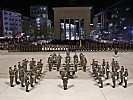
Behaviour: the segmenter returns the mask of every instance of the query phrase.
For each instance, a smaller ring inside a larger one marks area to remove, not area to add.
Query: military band
[[[10,82],[10,86],[13,87],[14,87],[15,83],[14,85],[15,82],[17,86],[19,84],[22,86],[20,87],[24,87],[26,88],[26,92],[29,92],[29,86],[33,87],[35,82],[36,84],[38,79],[39,80],[41,78],[43,66],[42,59],[40,59],[37,63],[36,65],[36,62],[33,57],[31,61],[29,61],[26,59],[22,60],[22,64],[21,62],[18,62],[18,65],[14,65],[14,69],[11,68],[13,67],[9,67]],[[29,62],[29,67],[28,65]]]
[[[10,86],[13,87],[15,86],[13,84],[14,80],[14,72],[12,68],[13,67],[9,67],[9,71],[10,79]]]
[[[10,82],[10,86],[13,87],[15,82],[17,84],[19,84],[20,82],[21,87],[25,87],[26,88],[26,92],[28,92],[30,91],[29,86],[33,88],[36,82],[37,84],[42,75],[43,66],[42,59],[41,59],[37,62],[33,57],[30,62],[26,59],[22,60],[22,62],[18,62],[18,65],[14,65],[14,69],[11,68],[13,67],[9,67]],[[71,58],[70,52],[68,51],[67,50],[64,63],[62,63],[62,57],[59,52],[58,56],[55,52],[49,56],[47,61],[48,65],[48,70],[51,71],[53,70],[53,67],[56,67],[56,69],[59,73],[61,76],[61,78],[63,81],[64,90],[67,90],[68,79],[70,78],[74,79],[77,71],[79,71],[79,64],[83,71],[84,72],[89,72],[85,69],[87,69],[87,59],[83,53],[81,53],[79,54],[79,58],[78,60],[78,56],[75,52],[74,56]],[[110,64],[109,63],[108,61],[105,61],[105,59],[102,59],[102,63],[100,64],[98,60],[93,59],[91,65],[90,65],[92,69],[92,75],[98,83],[99,87],[102,88],[104,87],[104,79],[112,79],[112,87],[115,88],[118,81],[119,83],[119,85],[124,85],[124,89],[125,88],[127,87],[128,75],[128,69],[125,69],[124,71],[124,66],[121,66],[121,69],[118,61],[117,61],[113,58]],[[112,66],[112,71],[111,69]],[[73,58],[73,61],[72,59]]]
[[[93,60],[91,65],[92,71],[92,75],[98,83],[100,86],[98,87],[103,88],[103,81],[104,77],[106,81],[106,79],[110,79],[110,75],[111,76],[112,82],[112,87],[115,88],[118,81],[118,84],[123,86],[123,84],[125,89],[127,87],[127,83],[128,77],[127,79],[128,75],[128,69],[125,69],[125,72],[124,70],[124,66],[121,66],[121,70],[118,62],[117,60],[116,62],[114,58],[113,58],[111,63],[109,66],[109,62],[106,62],[106,64],[104,58],[103,61],[101,65],[100,66],[99,62],[94,59]],[[112,70],[110,70],[110,67],[112,67]],[[108,82],[107,84],[109,84]]]

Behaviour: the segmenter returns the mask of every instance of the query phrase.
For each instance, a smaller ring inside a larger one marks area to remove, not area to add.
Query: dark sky
[[[0,6],[1,8],[5,8],[13,10],[17,12],[22,13],[23,16],[29,16],[29,8],[31,4],[38,4],[36,3],[40,4],[39,3],[46,5],[45,4],[47,5],[49,9],[49,13],[49,18],[53,18],[51,17],[50,16],[54,16],[53,15],[52,7],[57,7],[72,6],[77,6],[75,5],[79,6],[84,5],[88,6],[92,6],[93,8],[94,14],[95,14],[101,11],[109,6],[114,4],[122,0],[0,0]]]

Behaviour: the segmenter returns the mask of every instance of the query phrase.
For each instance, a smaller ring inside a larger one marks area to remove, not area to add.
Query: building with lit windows
[[[20,13],[17,13],[13,11],[6,10],[2,10],[2,16],[3,30],[3,35],[7,37],[11,37],[15,36],[14,37],[18,35],[16,34],[20,34],[22,31],[21,15]]]
[[[47,29],[48,19],[48,8],[46,6],[40,5],[34,5],[30,6],[30,18],[35,20],[36,21],[37,33],[35,33],[39,36],[43,36],[46,37],[47,33]]]
[[[91,8],[93,7],[55,7],[54,9],[53,7],[54,13],[54,35],[56,40],[83,40],[90,39],[90,34],[91,36],[90,32],[91,12]]]
[[[133,1],[131,0],[123,0],[109,7],[101,12],[97,14],[96,13],[94,20],[95,18],[95,28],[97,31],[99,33],[104,35],[104,38],[120,40],[132,40],[133,38]]]
[[[22,21],[22,33],[26,35],[31,36],[35,35],[36,31],[36,25],[35,27],[36,21],[32,19],[31,19],[28,17],[23,16]]]

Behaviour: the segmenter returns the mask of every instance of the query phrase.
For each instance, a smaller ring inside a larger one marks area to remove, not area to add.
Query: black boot
[[[26,92],[29,92],[29,90],[26,90]]]
[[[26,87],[23,85],[21,85],[21,87]]]
[[[64,90],[67,90],[67,87],[64,87]]]
[[[122,85],[122,82],[120,82],[119,85]]]
[[[20,84],[21,83],[17,81],[16,84]]]
[[[14,87],[14,85],[11,85],[11,87]]]
[[[115,86],[111,86],[114,88],[115,88]]]

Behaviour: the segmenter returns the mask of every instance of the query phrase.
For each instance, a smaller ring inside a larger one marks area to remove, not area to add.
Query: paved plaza
[[[88,61],[87,66],[87,72],[83,72],[82,70],[78,70],[74,79],[69,79],[68,84],[68,89],[66,90],[63,89],[63,83],[58,72],[55,69],[51,72],[48,71],[47,59],[51,52],[12,52],[0,51],[0,100],[31,100],[29,99],[36,100],[133,100],[133,52],[120,52],[118,53],[118,57],[114,57],[114,53],[112,52],[83,52]],[[8,68],[18,64],[18,62],[21,61],[26,58],[26,59],[30,60],[34,57],[36,61],[40,61],[38,60],[42,58],[44,66],[43,71],[43,76],[33,88],[30,88],[30,92],[25,92],[25,88],[24,88],[19,85],[15,85],[15,87],[10,87],[9,84],[9,79]],[[94,79],[91,74],[91,69],[90,64],[92,63],[92,59],[99,61],[99,64],[102,63],[102,59],[104,59],[109,62],[109,65],[111,63],[112,59],[113,58],[119,62],[120,66],[123,66],[129,70],[128,85],[127,89],[122,87],[124,86],[118,85],[118,81],[116,87],[117,88],[112,88],[112,82],[111,78],[107,80],[104,80],[104,87],[100,89],[97,83]],[[62,62],[64,62],[64,58],[66,54],[65,52],[57,52],[57,54],[60,53],[62,57],[63,57]],[[75,52],[70,52],[72,58]],[[79,55],[80,51],[76,53]],[[108,85],[106,84],[109,83]]]

